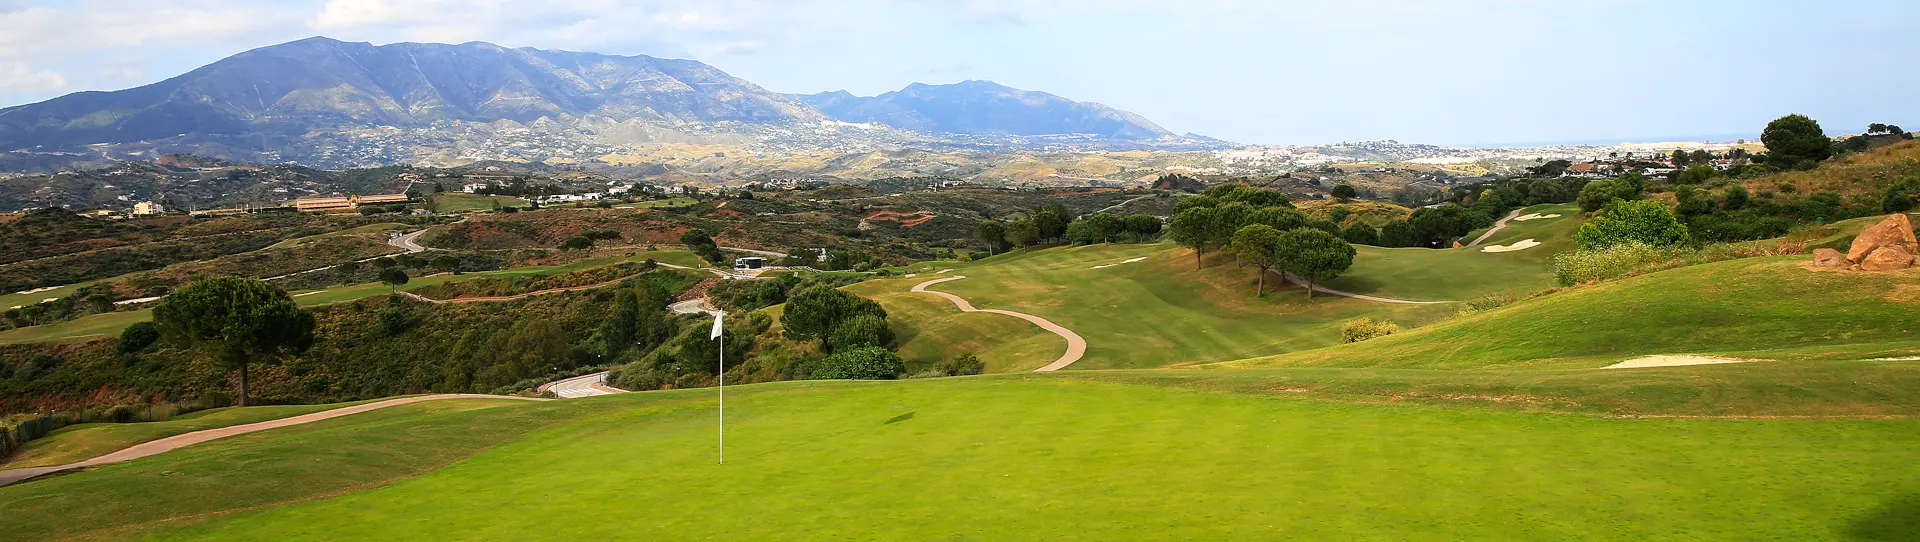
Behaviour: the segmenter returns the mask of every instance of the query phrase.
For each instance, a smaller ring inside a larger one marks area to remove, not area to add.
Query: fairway
[[[1558,292],[1486,312],[1355,344],[1232,363],[1237,366],[1387,366],[1441,368],[1497,367],[1592,368],[1648,354],[1712,354],[1761,359],[1862,359],[1920,354],[1920,324],[1914,292],[1920,292],[1920,270],[1880,273],[1815,270],[1804,267],[1804,255],[1740,259],[1673,269]]]
[[[952,303],[929,294],[908,292],[913,285],[925,281],[927,277],[914,278],[875,279],[848,286],[844,289],[878,301],[889,313],[889,322],[895,333],[899,354],[909,362],[908,373],[919,371],[938,361],[972,353],[984,363],[986,372],[1011,372],[1032,370],[1058,358],[1067,346],[1065,339],[1022,320],[1004,315],[960,312]]]
[[[728,463],[716,466],[710,390],[645,393],[457,413],[395,412],[279,432],[0,490],[0,527],[36,540],[54,523],[162,539],[290,540],[611,539],[642,533],[653,539],[1158,539],[1389,538],[1393,539],[1740,538],[1797,539],[1884,535],[1914,527],[1909,508],[1920,481],[1909,466],[1920,457],[1920,427],[1912,420],[1739,421],[1721,420],[1630,420],[1401,406],[1355,405],[1026,375],[877,383],[785,383],[744,387],[729,396]],[[443,450],[479,451],[466,441],[507,442],[419,477],[381,486],[380,467],[420,471],[410,452],[451,460]],[[143,496],[162,495],[175,515],[190,509],[212,514],[184,526],[153,521],[149,512],[112,515]],[[299,500],[342,487],[358,488],[346,495],[226,516],[224,510]],[[277,483],[271,499],[209,480],[221,465],[239,469],[220,476],[245,488]],[[480,433],[457,431],[455,421],[512,424]],[[285,455],[293,445],[318,453]]]
[[[978,308],[1011,310],[1040,316],[1075,331],[1088,341],[1087,355],[1067,369],[1142,368],[1194,362],[1223,361],[1316,348],[1337,343],[1344,322],[1364,316],[1390,319],[1405,325],[1419,325],[1452,314],[1450,306],[1386,304],[1322,294],[1309,300],[1300,287],[1280,284],[1277,276],[1270,276],[1265,297],[1254,297],[1254,268],[1236,266],[1227,258],[1209,255],[1206,269],[1196,271],[1191,251],[1166,244],[1110,244],[1023,251],[959,265],[947,275],[968,277],[930,288],[962,296]],[[1424,300],[1457,292],[1446,290],[1423,291],[1418,285],[1395,291]],[[857,292],[870,293],[891,286],[903,291],[924,277],[891,282],[889,286],[859,286]],[[983,348],[998,348],[1025,335],[982,341]],[[880,300],[889,311],[905,310],[910,318],[922,311]],[[1053,360],[1061,350],[1052,350],[1033,366]],[[960,314],[950,306],[937,308],[935,314]],[[1482,282],[1482,290],[1506,287]],[[1428,285],[1447,284],[1437,275]]]

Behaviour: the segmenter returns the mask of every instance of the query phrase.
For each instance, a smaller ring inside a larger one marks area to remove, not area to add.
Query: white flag
[[[710,340],[715,339],[719,339],[722,335],[722,324],[723,312],[715,312],[715,317],[711,331]]]

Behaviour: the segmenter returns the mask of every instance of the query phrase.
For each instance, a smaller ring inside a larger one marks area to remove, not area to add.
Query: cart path
[[[552,391],[558,398],[573,398],[624,393],[628,391],[606,385],[606,379],[610,372],[601,372],[558,380],[539,386],[538,391],[543,392]]]
[[[1505,227],[1509,221],[1520,215],[1521,209],[1515,209],[1505,217],[1499,220],[1486,232],[1467,245],[1468,246],[1477,246],[1491,236]]]
[[[953,303],[963,312],[981,312],[1006,315],[1023,319],[1045,330],[1063,337],[1069,343],[1066,352],[1059,358],[1051,363],[1034,370],[1034,372],[1050,372],[1064,368],[1080,359],[1085,353],[1088,344],[1082,337],[1070,330],[1041,317],[1018,312],[994,309],[976,309],[965,299],[953,294],[925,289],[929,286],[940,283],[964,279],[966,276],[956,276],[927,281],[913,286],[911,291],[932,294],[946,299]]]
[[[480,394],[439,394],[394,399],[350,406],[273,420],[191,432],[142,443],[114,452],[83,461],[62,465],[0,470],[0,487],[53,473],[123,462],[155,455],[183,447],[226,437],[335,418],[383,408],[426,401],[452,399],[495,399],[545,401],[550,399]]]

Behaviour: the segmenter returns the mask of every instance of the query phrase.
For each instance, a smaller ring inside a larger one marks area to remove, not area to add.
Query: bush
[[[1632,242],[1655,246],[1665,246],[1678,245],[1688,240],[1688,230],[1663,204],[1650,201],[1632,201],[1614,200],[1606,206],[1600,217],[1581,225],[1575,236],[1579,246],[1583,249],[1593,249]]]
[[[976,375],[984,372],[984,364],[973,353],[965,353],[950,359],[936,363],[933,370],[945,376],[953,376]]]
[[[1390,321],[1382,320],[1376,321],[1369,317],[1347,322],[1342,330],[1341,337],[1343,343],[1353,343],[1392,334],[1398,331],[1398,326]]]
[[[867,314],[860,314],[846,320],[835,326],[828,339],[830,349],[836,352],[867,347],[885,347],[892,343],[894,336],[885,318]]]
[[[118,346],[120,353],[129,353],[142,352],[159,341],[160,335],[155,325],[149,321],[143,321],[131,325],[122,332]]]
[[[865,347],[836,353],[823,359],[813,372],[812,379],[823,379],[881,380],[898,378],[905,370],[904,361],[900,356],[884,348],[878,347]]]
[[[1487,311],[1510,304],[1515,300],[1511,293],[1503,292],[1486,295],[1465,301],[1460,309],[1456,312],[1456,316],[1465,316]]]
[[[1639,242],[1626,242],[1595,249],[1585,249],[1557,254],[1553,258],[1552,268],[1559,283],[1564,286],[1606,280],[1628,274],[1647,264],[1669,260],[1677,255],[1678,250],[1658,248]]]

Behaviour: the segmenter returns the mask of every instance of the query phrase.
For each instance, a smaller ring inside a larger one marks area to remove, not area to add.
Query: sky
[[[1476,0],[1184,1],[1084,0],[896,0],[892,1],[608,0],[0,0],[0,105],[31,103],[74,91],[121,89],[156,82],[244,50],[314,36],[377,43],[486,41],[502,45],[695,59],[778,92],[846,91],[870,96],[918,82],[933,84],[982,79],[1134,111],[1171,130],[1257,144],[1309,144],[1382,139],[1450,145],[1690,140],[1753,137],[1772,118],[1793,112],[1813,116],[1832,134],[1859,132],[1872,121],[1920,128],[1920,69],[1920,2],[1871,0],[1840,3],[1796,1]]]

